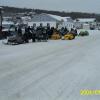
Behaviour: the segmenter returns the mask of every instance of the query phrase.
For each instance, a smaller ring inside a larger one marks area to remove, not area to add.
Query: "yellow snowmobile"
[[[61,37],[59,33],[60,32],[55,31],[51,37],[52,40],[57,40],[61,39]]]
[[[71,40],[75,39],[75,35],[74,34],[69,32],[70,33],[65,34],[63,38],[63,40]]]

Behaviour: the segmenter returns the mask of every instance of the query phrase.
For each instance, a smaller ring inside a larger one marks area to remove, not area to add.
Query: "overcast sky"
[[[45,9],[50,10],[65,11],[67,12],[70,11],[68,12],[73,11],[81,12],[79,11],[83,12],[87,12],[100,13],[100,0],[0,0],[0,5],[3,6],[1,5],[8,6],[21,7],[34,8]]]

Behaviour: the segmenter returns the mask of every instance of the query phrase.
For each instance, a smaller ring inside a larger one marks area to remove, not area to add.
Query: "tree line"
[[[97,21],[100,21],[100,14],[93,13],[89,13],[77,12],[67,12],[61,11],[63,12],[59,11],[52,11],[48,10],[36,9],[23,8],[11,7],[6,6],[2,6],[4,11],[4,15],[14,14],[19,13],[25,13],[26,11],[26,13],[30,12],[34,12],[38,14],[43,13],[51,14],[58,15],[63,17],[68,16],[72,17],[72,19],[81,18],[96,18]]]

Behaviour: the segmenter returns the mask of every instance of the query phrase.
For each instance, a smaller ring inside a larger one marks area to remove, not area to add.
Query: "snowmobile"
[[[89,32],[87,31],[81,31],[79,34],[79,36],[89,36]]]
[[[57,40],[61,39],[61,36],[59,32],[58,31],[54,31],[54,32],[51,37],[52,40]]]
[[[62,36],[62,40],[71,40],[75,39],[75,35],[73,33],[69,32],[70,33],[65,34],[63,38]]]
[[[3,40],[3,44],[10,45],[14,45],[23,44],[24,42],[22,38],[22,37],[14,35],[15,36],[11,36],[7,38],[7,42],[4,42]]]

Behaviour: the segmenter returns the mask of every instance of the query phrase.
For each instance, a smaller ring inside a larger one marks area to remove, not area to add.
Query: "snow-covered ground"
[[[3,45],[1,40],[0,43],[0,100],[99,100],[100,98],[100,94],[99,96],[93,95],[95,96],[81,96],[80,94],[80,90],[85,89],[95,90],[99,90],[100,88],[100,31],[88,31],[90,32],[90,36],[86,37],[76,37],[76,39],[71,41],[65,40],[59,40],[55,41],[51,40],[47,42],[25,44],[13,46],[7,45]]]

